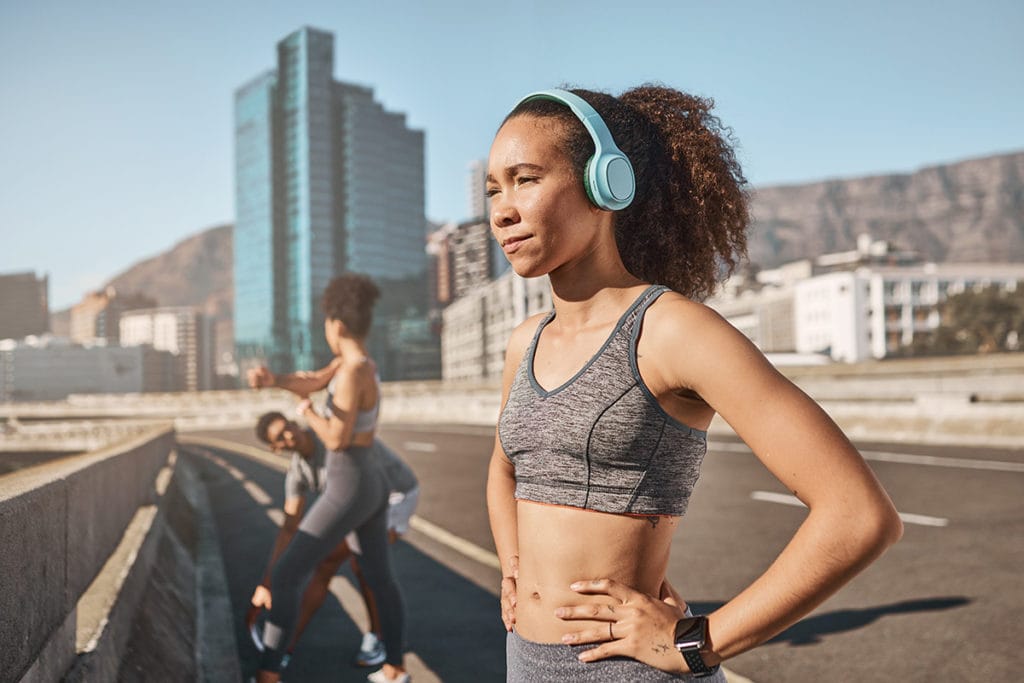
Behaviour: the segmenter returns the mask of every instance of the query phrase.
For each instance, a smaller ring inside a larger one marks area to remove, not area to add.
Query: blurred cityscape
[[[347,270],[368,273],[382,288],[369,341],[384,380],[381,437],[409,462],[422,482],[423,500],[408,534],[393,547],[410,617],[407,660],[416,681],[504,680],[504,637],[496,612],[500,571],[485,513],[484,489],[500,398],[498,389],[508,335],[522,320],[553,305],[547,279],[517,277],[490,234],[483,155],[466,161],[466,176],[433,181],[466,185],[466,215],[434,222],[425,217],[425,131],[409,127],[406,113],[386,110],[372,87],[335,79],[333,34],[303,27],[276,43],[277,62],[233,90],[235,220],[199,231],[162,254],[132,264],[64,310],[50,310],[48,273],[0,272],[0,547],[1,575],[0,618],[0,681],[239,680],[259,663],[244,620],[274,532],[284,518],[281,482],[286,465],[252,435],[257,415],[290,409],[294,398],[283,390],[242,391],[246,369],[266,364],[275,372],[319,368],[328,362],[319,295],[332,277]],[[835,598],[764,646],[728,662],[730,683],[775,680],[862,680],[884,669],[905,680],[1006,680],[1019,670],[1021,545],[1004,542],[1021,532],[1018,476],[1024,473],[1024,152],[1008,152],[909,172],[752,189],[749,259],[705,302],[743,332],[853,440],[898,504],[907,538]],[[673,553],[667,576],[699,612],[711,611],[749,584],[749,569],[768,565],[799,520],[800,500],[771,488],[760,462],[720,418],[707,428],[712,440],[685,531],[717,552]],[[339,666],[339,643],[357,643],[367,625],[351,578],[342,570],[287,674],[290,681],[365,680],[365,671]],[[973,655],[949,658],[970,640]]]
[[[211,228],[162,255],[131,267],[66,311],[49,311],[47,274],[0,273],[0,401],[58,400],[73,394],[197,391],[236,388],[247,367],[264,364],[279,372],[323,366],[330,358],[323,339],[319,297],[330,278],[347,270],[373,276],[383,289],[370,339],[384,380],[497,381],[509,332],[525,318],[552,305],[546,281],[517,278],[490,236],[482,159],[467,160],[467,218],[444,223],[428,221],[424,211],[425,132],[407,127],[405,113],[386,111],[370,88],[334,79],[334,36],[304,27],[277,43],[277,65],[238,87],[234,94],[235,224]],[[1024,277],[1024,154],[1005,154],[906,174],[758,189],[753,195],[750,259],[708,302],[779,364],[849,363],[900,357],[1018,351],[1024,328],[1024,296],[1017,285]]]

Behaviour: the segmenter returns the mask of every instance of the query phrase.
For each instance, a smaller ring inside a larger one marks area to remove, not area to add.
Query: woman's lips
[[[530,235],[509,237],[502,242],[502,249],[507,254],[513,253],[519,249],[523,242],[524,242],[532,236]]]

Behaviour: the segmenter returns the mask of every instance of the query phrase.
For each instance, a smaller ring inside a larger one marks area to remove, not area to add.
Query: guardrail
[[[118,547],[140,509],[155,502],[157,475],[166,465],[175,443],[174,429],[167,423],[117,444],[87,454],[35,467],[0,479],[0,577],[0,681],[54,681],[62,679],[75,663],[79,600]]]

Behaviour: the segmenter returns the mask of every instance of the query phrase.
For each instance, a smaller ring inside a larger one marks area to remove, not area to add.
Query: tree
[[[937,330],[931,335],[915,336],[911,350],[913,355],[938,355],[987,353],[1020,350],[1021,342],[1024,338],[1024,288],[1009,293],[993,286],[979,291],[967,291],[950,297],[940,305],[941,322]]]

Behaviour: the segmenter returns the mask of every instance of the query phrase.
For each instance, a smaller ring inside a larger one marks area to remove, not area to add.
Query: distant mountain
[[[144,294],[156,300],[159,306],[172,306],[187,305],[199,307],[204,313],[217,319],[231,319],[233,307],[233,285],[232,278],[233,262],[232,225],[226,224],[207,229],[180,242],[167,251],[133,265],[107,282],[105,286],[112,286],[123,292]]]
[[[750,260],[764,267],[831,252],[855,249],[857,236],[865,232],[903,248],[916,251],[931,261],[1024,262],[1024,151],[925,168],[915,172],[756,188],[752,201],[753,222],[749,247]],[[217,320],[219,345],[230,335],[233,304],[232,264],[232,225],[209,228],[176,244],[172,249],[130,267],[107,282],[125,292],[138,292],[154,298],[161,305],[196,305]],[[51,318],[51,328],[62,329],[67,325],[67,311],[56,311]]]
[[[824,181],[797,185],[756,188],[752,201],[753,226],[749,244],[750,260],[762,266],[773,267],[792,260],[855,248],[857,236],[863,232],[921,254],[926,260],[938,262],[1024,262],[1024,151],[929,167],[910,173]]]

